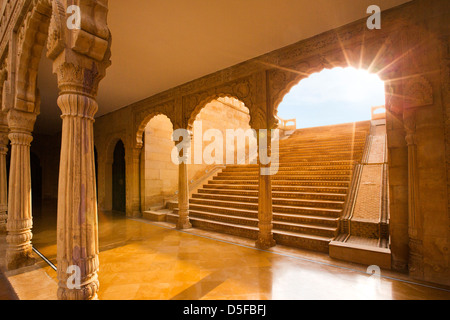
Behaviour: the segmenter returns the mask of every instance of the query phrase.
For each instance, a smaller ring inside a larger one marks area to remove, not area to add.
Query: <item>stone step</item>
[[[278,153],[278,158],[280,161],[280,163],[291,160],[298,160],[300,161],[306,159],[312,159],[316,160],[323,159],[358,159],[362,157],[362,152],[321,152],[316,154],[312,153],[303,153],[305,154],[293,152],[283,153]]]
[[[302,170],[304,171],[296,170],[279,170],[275,176],[292,175],[301,176],[305,175],[309,176],[316,175],[326,176],[331,175],[343,175],[347,176],[352,174],[352,170],[330,170],[316,171]],[[241,176],[243,173],[247,176],[259,176],[260,172],[257,170],[253,170],[249,171],[241,171],[237,172],[233,171],[223,171],[216,176],[220,177],[228,177]]]
[[[350,141],[339,143],[326,144],[318,143],[307,143],[299,141],[295,143],[289,140],[285,141],[280,141],[279,150],[287,150],[294,149],[297,151],[302,151],[306,152],[311,151],[325,150],[348,149],[363,149],[367,140],[365,138],[364,141],[356,141],[353,143]]]
[[[176,200],[174,201],[167,201],[166,205],[167,209],[172,210],[176,209],[177,207],[178,209],[178,201]]]
[[[300,152],[312,152],[331,151],[335,151],[337,150],[342,151],[347,150],[349,151],[353,149],[355,150],[360,149],[364,149],[365,142],[358,142],[352,143],[350,140],[348,143],[344,143],[328,145],[319,144],[295,143],[297,144],[291,143],[285,143],[284,144],[282,140],[277,148],[281,151],[285,151],[294,150]]]
[[[283,164],[284,162],[293,161],[298,161],[298,162],[306,160],[307,161],[311,159],[315,161],[322,160],[326,161],[327,160],[356,160],[362,158],[362,153],[359,154],[355,153],[346,153],[322,154],[318,155],[310,154],[306,154],[302,155],[293,153],[293,154],[284,155],[280,155],[278,159],[279,159],[279,163]]]
[[[325,181],[309,180],[272,180],[272,185],[275,186],[279,185],[288,186],[304,186],[327,187],[344,187],[349,188],[349,181],[333,181],[329,180]],[[220,184],[233,185],[258,185],[259,181],[254,179],[252,180],[228,180],[222,179],[220,180],[211,180],[207,183],[210,185]]]
[[[325,253],[329,254],[329,245],[333,238],[302,234],[290,232],[287,231],[274,229],[273,232],[273,236],[275,240],[278,245],[282,245],[299,248],[311,250]]]
[[[312,157],[305,157],[307,156],[300,158],[291,158],[281,157],[277,159],[273,158],[270,163],[272,165],[278,164],[278,166],[283,167],[281,166],[287,165],[292,162],[297,163],[316,161],[331,161],[329,160],[336,161],[351,161],[356,162],[361,160],[362,156],[361,154],[361,156],[357,156],[353,157],[349,156],[334,156]]]
[[[333,217],[329,217],[295,214],[273,213],[273,220],[276,221],[294,223],[301,224],[316,225],[330,227],[337,229],[339,224],[339,218]]]
[[[233,202],[238,208],[241,205],[254,204],[258,205],[259,197],[243,197],[237,196],[201,194],[194,194],[190,200],[190,203],[203,204],[210,204],[215,202],[229,203],[230,207]],[[311,200],[303,199],[285,199],[273,198],[272,202],[274,206],[302,207],[315,207],[335,209],[343,209],[344,201]],[[205,203],[205,201],[210,201],[209,203]]]
[[[272,181],[293,181],[291,180],[298,181],[312,181],[310,180],[317,181],[350,181],[351,175],[332,175],[322,176],[300,175],[282,175],[278,176],[276,175],[272,175],[271,178]],[[233,181],[240,181],[253,180],[257,181],[259,176],[243,175],[231,176],[230,177],[224,176],[215,176],[212,181],[229,181],[230,179]]]
[[[291,232],[283,230],[273,229],[274,238],[278,244],[290,246],[317,251],[328,253],[328,246],[332,239],[331,237],[328,237]],[[257,227],[234,224],[208,220],[197,218],[191,218],[190,220],[193,227],[201,229],[243,237],[256,240],[258,235],[258,229]],[[177,214],[168,215],[168,222],[176,223],[178,218]]]
[[[287,163],[279,163],[278,161],[279,166],[283,168],[285,167],[300,166],[327,166],[348,165],[352,165],[356,162],[353,160],[327,160],[323,161],[295,161]],[[245,164],[241,165],[228,165],[225,170],[236,168],[248,167],[251,168],[258,168],[258,164]],[[274,164],[277,162],[273,162]]]
[[[283,192],[305,192],[320,193],[347,194],[348,188],[344,187],[325,187],[303,186],[293,186],[273,185],[272,189],[275,193],[276,191]],[[209,189],[232,190],[246,190],[255,191],[259,190],[259,185],[243,185],[213,184],[208,184],[203,186],[204,189]]]
[[[159,222],[166,221],[166,217],[168,213],[172,213],[174,211],[172,210],[167,209],[164,209],[160,210],[153,210],[145,211],[141,214],[143,214],[143,218],[148,220],[155,221]]]
[[[286,216],[286,218],[281,220],[289,221],[296,218],[296,216],[300,216],[304,218],[308,217],[312,218],[333,219],[339,218],[342,210],[316,207],[302,207],[280,206],[274,206],[274,214],[277,214],[281,216]],[[219,202],[214,203],[210,202],[207,204],[190,203],[190,209],[205,212],[211,212],[223,214],[228,214],[236,216],[251,217],[257,218],[258,212],[258,206],[241,203],[241,206],[228,206],[227,203]],[[179,209],[175,209],[174,212],[178,210]]]
[[[346,170],[353,171],[353,165],[345,165],[331,166],[327,165],[321,166],[313,166],[303,165],[295,167],[292,166],[288,167],[282,166],[279,168],[279,172],[288,171],[290,172],[295,171],[323,171],[342,170]],[[242,165],[241,167],[234,167],[232,168],[228,167],[222,171],[225,172],[259,172],[259,166]]]
[[[301,199],[330,200],[345,201],[346,197],[346,194],[326,193],[318,193],[296,192],[295,191],[287,192],[273,191],[272,194],[273,198],[290,198]],[[199,189],[197,193],[204,194],[215,194],[228,195],[245,196],[258,197],[258,190],[232,190],[214,189]]]
[[[355,139],[354,141],[351,139],[345,139],[338,141],[332,141],[326,142],[322,140],[312,141],[311,140],[297,139],[292,137],[286,140],[279,141],[279,148],[286,148],[293,147],[306,150],[311,149],[324,148],[335,149],[338,147],[352,148],[352,146],[356,146],[362,148],[366,141],[366,137],[362,138]]]
[[[296,223],[283,221],[273,220],[273,227],[277,229],[291,232],[308,234],[329,237],[336,237],[337,227],[328,227],[316,225]],[[204,220],[246,226],[258,227],[259,222],[257,218],[251,218],[247,217],[226,215],[222,214],[190,210],[190,218],[198,218]]]
[[[304,234],[320,236],[332,238],[336,237],[338,235],[338,231],[337,227],[330,227],[314,225],[302,224],[287,222],[273,221],[273,226],[274,230],[288,231],[288,232]]]

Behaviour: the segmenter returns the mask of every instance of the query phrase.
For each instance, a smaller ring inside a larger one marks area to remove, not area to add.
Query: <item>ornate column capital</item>
[[[9,134],[9,138],[12,146],[19,146],[30,147],[33,140],[33,136],[29,133],[22,133],[20,132],[18,133],[13,132]]]
[[[73,94],[81,95],[87,97],[94,98],[97,96],[98,86],[100,82],[106,75],[106,69],[110,64],[110,62],[98,62],[84,57],[79,60],[73,62],[67,61],[60,63],[57,59],[54,63],[54,72],[57,76],[58,80],[58,86],[60,91],[60,95]]]
[[[37,114],[33,113],[25,112],[14,109],[12,109],[8,112],[7,119],[9,128],[11,133],[26,133],[30,134],[33,132],[34,126],[36,120]]]
[[[417,145],[416,138],[416,137],[415,133],[409,133],[411,134],[407,134],[405,140],[406,138],[407,145],[408,147],[415,146]]]

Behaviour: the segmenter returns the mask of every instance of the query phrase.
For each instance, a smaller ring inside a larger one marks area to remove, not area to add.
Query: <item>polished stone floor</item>
[[[165,224],[156,224],[143,220],[126,219],[123,215],[115,213],[99,213],[100,259],[100,287],[99,298],[104,300],[151,299],[167,300],[228,299],[273,299],[277,300],[312,299],[450,299],[450,291],[446,288],[440,288],[408,279],[405,275],[382,270],[381,277],[366,275],[367,266],[346,263],[330,259],[327,255],[287,248],[278,247],[270,251],[260,251],[253,248],[251,241],[219,235],[220,240],[212,239],[216,234],[195,230],[180,232]],[[56,272],[41,261],[35,267],[15,273],[6,273],[20,299],[54,299],[56,290]],[[56,265],[56,218],[48,213],[54,209],[36,215],[34,231],[34,246]]]

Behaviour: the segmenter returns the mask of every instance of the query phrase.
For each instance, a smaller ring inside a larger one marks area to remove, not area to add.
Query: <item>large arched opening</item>
[[[312,74],[307,78],[303,79],[297,84],[291,88],[277,108],[277,116],[283,119],[295,119],[298,130],[299,129],[365,121],[371,120],[371,108],[385,104],[385,86],[383,81],[376,75],[362,69],[336,67],[332,69],[325,69],[319,72]]]
[[[143,148],[141,154],[141,203],[142,211],[146,212],[164,207],[167,202],[176,200],[178,187],[178,167],[171,159],[171,153],[175,144],[172,139],[173,131],[173,125],[170,119],[163,114],[159,114],[152,117],[146,124],[142,139],[143,143]]]
[[[361,263],[369,263],[376,261],[365,258],[363,253],[343,253],[343,246],[348,250],[354,250],[353,246],[365,245],[377,254],[376,264],[386,268],[391,268],[391,257],[385,250],[381,255],[380,250],[390,249],[389,215],[388,159],[385,96],[385,84],[376,74],[372,74],[365,70],[352,68],[334,68],[322,70],[303,79],[291,88],[276,109],[282,138],[279,149],[280,168],[278,174],[272,177],[274,239],[280,244],[298,246],[329,253],[333,257]],[[291,211],[282,203],[283,189],[289,184],[290,188]],[[298,216],[286,218],[287,213]]]

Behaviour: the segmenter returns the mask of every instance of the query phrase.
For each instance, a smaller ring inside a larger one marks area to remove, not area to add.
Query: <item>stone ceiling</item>
[[[375,4],[373,0],[179,0],[110,0],[108,21],[113,36],[112,53],[112,65],[107,71],[107,77],[100,83],[98,116],[111,112],[165,90],[266,53],[368,16],[366,12],[369,5]],[[52,73],[51,61],[44,57],[39,72],[39,87],[41,91],[41,114],[36,125],[36,132],[48,134],[57,133],[61,129],[60,113],[56,103],[57,93],[56,78]],[[377,0],[376,3],[383,10],[408,2],[408,0]]]

